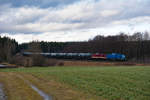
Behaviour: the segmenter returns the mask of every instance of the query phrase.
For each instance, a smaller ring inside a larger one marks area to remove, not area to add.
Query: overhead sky
[[[0,0],[0,34],[3,36],[8,36],[17,40],[19,43],[33,41],[31,40],[58,41],[81,41],[90,39],[97,35],[114,35],[120,33],[118,32],[132,33],[140,31],[141,32],[146,31],[150,32],[150,0]]]

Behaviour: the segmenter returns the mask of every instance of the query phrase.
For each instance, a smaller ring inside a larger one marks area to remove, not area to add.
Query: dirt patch
[[[69,60],[71,61],[67,60],[69,61],[65,60],[62,62],[64,62],[64,66],[146,66],[150,65],[150,64],[143,64],[132,62],[126,62],[122,61],[124,62],[114,61],[85,61],[71,60],[73,61]]]
[[[35,91],[42,97],[43,97],[44,100],[52,100],[52,97],[45,93],[41,90],[36,87],[36,86],[32,84],[27,80],[25,80],[22,76],[18,74],[17,76],[26,82],[26,84],[27,84]]]
[[[6,85],[4,87],[7,98],[7,100],[43,100],[43,97],[38,94],[37,91],[33,90],[24,80],[17,76],[19,75],[23,77],[24,79],[29,81],[30,83],[35,85],[38,89],[43,91],[45,93],[53,97],[52,99],[55,100],[100,100],[96,97],[94,97],[89,94],[85,94],[79,91],[74,90],[70,87],[69,86],[46,78],[41,75],[39,76],[35,76],[31,74],[27,73],[23,73],[7,72],[0,72],[0,77],[4,77],[2,78],[0,78],[0,82]]]
[[[108,66],[121,65],[121,63],[112,62],[100,61],[64,61],[64,65],[67,66]]]
[[[0,72],[0,77],[4,77],[2,78],[0,78],[0,82],[5,85],[3,86],[4,88],[5,95],[7,96],[7,100],[43,100],[43,98],[35,91],[21,79],[16,76],[15,74],[8,72]]]
[[[26,74],[20,73],[22,77],[23,76],[26,80],[27,78],[30,82],[38,87],[40,87],[38,88],[48,94],[51,94],[53,100],[99,100],[98,98],[93,96],[92,94],[92,96],[89,94],[82,93],[81,91],[77,91],[72,89],[72,88],[67,85],[57,82],[48,78],[48,79],[45,77],[41,75],[39,76],[40,75]]]
[[[52,97],[51,97],[42,91],[40,90],[35,86],[31,84],[30,85],[32,88],[33,89],[41,96],[45,99],[43,100],[52,100]]]

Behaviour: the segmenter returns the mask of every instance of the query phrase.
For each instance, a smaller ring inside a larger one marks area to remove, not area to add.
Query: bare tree
[[[28,48],[29,49],[25,50],[32,53],[31,59],[32,57],[33,66],[40,66],[44,65],[45,61],[45,58],[41,55],[39,54],[42,52],[40,42],[36,41],[31,42],[28,46]],[[28,58],[26,64],[27,62],[27,66],[29,62],[32,62],[30,61],[29,60]]]

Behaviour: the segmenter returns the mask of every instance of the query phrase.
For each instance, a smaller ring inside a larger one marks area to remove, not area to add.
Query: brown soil
[[[107,61],[76,61],[78,60],[71,61],[67,60],[69,61],[64,60],[66,61],[62,61],[64,62],[64,66],[146,66],[150,65],[150,64],[141,64],[133,62],[117,62],[113,61],[115,62]]]

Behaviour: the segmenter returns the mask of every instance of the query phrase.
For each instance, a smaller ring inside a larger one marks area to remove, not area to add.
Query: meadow
[[[145,67],[141,66],[136,66],[132,67],[128,66],[110,67],[98,67],[94,66],[96,67],[40,67],[26,68],[4,69],[0,69],[0,83],[3,83],[5,92],[8,97],[8,100],[34,100],[37,96],[36,100],[42,100],[42,98],[38,96],[35,92],[28,87],[23,80],[27,80],[48,94],[52,96],[54,100],[150,100],[150,67],[146,66]],[[19,78],[19,76],[24,77],[24,79]],[[25,92],[28,90],[29,94]],[[24,97],[24,99],[19,98]],[[31,95],[32,93],[32,96],[28,96]]]

